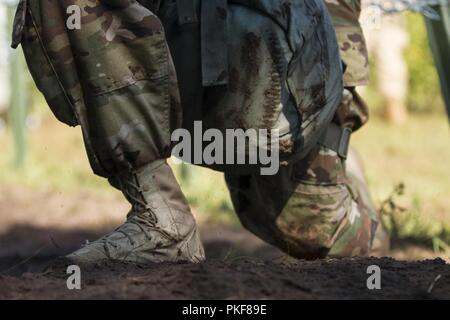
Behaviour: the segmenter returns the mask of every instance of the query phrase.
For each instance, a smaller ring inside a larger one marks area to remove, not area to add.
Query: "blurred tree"
[[[8,23],[9,25],[8,12],[7,7],[0,5],[0,84],[1,82],[0,91],[0,118],[2,114],[3,115],[7,108],[9,103],[9,84],[8,59],[9,51],[7,41],[8,43]]]
[[[436,66],[440,77],[442,93],[446,104],[448,114],[450,118],[450,58],[449,60],[450,52],[450,4],[445,5],[443,4],[440,6],[435,6],[434,9],[441,14],[441,21],[435,21],[430,19],[426,19],[427,28],[429,37],[430,46],[432,50]]]
[[[407,15],[407,23],[411,38],[411,45],[407,50],[405,56],[407,61],[410,74],[410,91],[408,102],[410,110],[418,112],[442,112],[444,109],[439,80],[429,45],[427,32],[424,21],[421,15],[409,13]]]
[[[27,97],[25,85],[25,77],[23,56],[22,55],[21,50],[10,51],[9,59],[10,63],[9,71],[10,77],[10,101],[8,113],[9,115],[9,122],[13,135],[15,149],[14,160],[14,165],[19,168],[23,166],[25,162],[26,154],[26,97]],[[10,26],[12,26],[12,22],[14,18],[16,5],[10,5],[8,8]]]

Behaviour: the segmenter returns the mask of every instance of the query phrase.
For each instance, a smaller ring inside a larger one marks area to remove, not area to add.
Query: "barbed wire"
[[[405,11],[409,11],[419,13],[430,19],[436,20],[440,20],[440,15],[431,6],[450,6],[450,0],[370,0],[368,2],[368,6],[374,8],[374,7],[380,9],[383,13],[388,14],[395,14],[400,13]]]

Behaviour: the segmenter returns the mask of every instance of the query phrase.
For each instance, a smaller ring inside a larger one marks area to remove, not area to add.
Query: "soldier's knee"
[[[316,259],[328,256],[341,257],[367,255],[370,250],[374,227],[376,223],[370,210],[365,207],[364,197],[344,183],[337,182],[338,179],[325,179],[326,183],[307,178],[302,176],[303,180],[293,178],[293,173],[289,170],[281,170],[278,175],[270,178],[265,177],[251,176],[246,177],[227,175],[227,181],[235,208],[244,227],[267,242],[276,246],[288,254],[297,258],[308,259]],[[319,174],[320,170],[314,170]]]
[[[296,257],[310,259],[322,258],[326,257],[350,223],[354,223],[359,211],[354,206],[354,202],[348,190],[345,185],[322,186],[318,185],[298,184],[298,185],[283,210],[277,218],[275,224],[280,233],[279,238],[280,245],[284,251]]]

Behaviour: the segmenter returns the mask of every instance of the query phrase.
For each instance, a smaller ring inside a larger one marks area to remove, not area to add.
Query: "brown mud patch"
[[[50,274],[24,274],[21,278],[0,276],[0,299],[450,299],[450,267],[441,260],[418,262],[401,262],[386,258],[382,259],[353,259],[307,262],[298,261],[287,264],[271,261],[261,261],[257,259],[246,258],[229,261],[213,260],[197,265],[185,264],[166,264],[136,265],[113,263],[82,271],[82,290],[69,291],[66,286],[66,275],[63,266]],[[367,265],[377,264],[382,269],[382,290],[368,290],[366,285],[367,277]],[[438,275],[442,276],[429,294],[428,289]]]

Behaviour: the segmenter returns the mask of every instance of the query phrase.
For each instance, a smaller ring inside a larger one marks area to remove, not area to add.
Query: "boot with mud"
[[[185,198],[180,189],[171,169],[165,160],[161,160],[134,171],[125,172],[110,179],[111,184],[121,190],[132,206],[126,222],[113,232],[94,242],[89,243],[79,250],[64,258],[77,265],[90,266],[99,264],[109,261],[116,261],[136,263],[163,262],[177,262],[181,261],[199,263],[205,259],[204,249],[201,243],[196,223]]]

